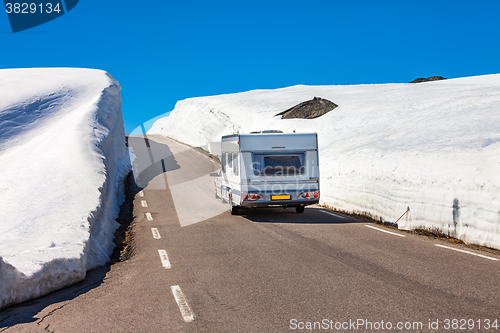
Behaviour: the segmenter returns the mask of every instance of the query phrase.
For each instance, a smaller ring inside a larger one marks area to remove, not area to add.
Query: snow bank
[[[120,85],[107,73],[98,70],[54,69],[26,69],[0,70],[0,308],[42,295],[82,280],[86,276],[86,271],[106,263],[113,249],[113,235],[117,225],[116,219],[123,197],[123,179],[130,169],[125,144],[124,128],[121,112]]]
[[[211,147],[210,142],[219,141],[222,135],[266,129],[280,129],[284,131],[318,132],[320,149],[321,203],[341,211],[368,215],[376,219],[394,222],[410,207],[410,211],[397,223],[401,229],[434,228],[468,242],[500,249],[500,114],[497,109],[500,104],[500,74],[413,84],[393,84],[338,86],[296,86],[273,90],[258,90],[235,94],[195,98],[179,101],[169,116],[157,121],[148,133],[168,136],[194,146]],[[295,119],[283,120],[273,115],[316,96],[328,99],[340,106],[327,114],[315,119]]]

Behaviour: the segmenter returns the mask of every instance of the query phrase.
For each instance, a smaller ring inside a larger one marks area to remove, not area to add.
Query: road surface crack
[[[72,290],[72,294],[77,294],[81,291],[84,290],[89,289],[89,290],[103,283],[104,279],[105,281],[106,279],[105,277],[102,281],[98,281],[81,287],[73,291]]]
[[[10,314],[4,318],[0,320],[0,324],[1,323],[11,317],[12,317],[12,314]]]
[[[0,324],[1,323],[3,322],[14,315],[10,314],[4,318],[0,320]],[[9,327],[6,327],[2,329],[0,329],[0,333],[5,331],[10,328],[11,328],[11,326],[7,326]]]
[[[49,330],[50,324],[49,324],[43,329],[46,331],[51,333],[55,333],[55,331],[53,331]]]
[[[37,325],[41,325],[44,320],[48,317],[55,313],[57,311],[61,309],[67,305],[69,303],[66,303],[61,306],[52,310],[46,315],[41,318],[37,323]],[[54,332],[49,330],[48,329],[50,325],[49,323],[44,329],[49,332]]]

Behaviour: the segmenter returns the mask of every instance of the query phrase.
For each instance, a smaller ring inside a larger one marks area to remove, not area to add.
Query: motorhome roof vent
[[[262,131],[256,131],[249,133],[252,134],[256,134],[273,133],[283,133],[283,131],[279,130],[264,130]]]

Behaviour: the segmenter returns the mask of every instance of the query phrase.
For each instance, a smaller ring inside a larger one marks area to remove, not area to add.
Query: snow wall
[[[396,84],[333,86],[297,86],[272,90],[258,90],[241,93],[188,99],[178,102],[168,117],[156,121],[148,134],[160,134],[210,151],[223,135],[269,129],[278,129],[287,132],[317,132],[320,152],[321,204],[348,213],[362,214],[386,222],[394,222],[410,209],[398,222],[399,229],[432,228],[467,242],[500,249],[500,111],[500,74],[490,75],[414,84]],[[317,119],[280,119],[276,114],[316,96],[326,98],[340,106]]]
[[[131,168],[125,144],[125,137],[121,108],[120,85],[107,73],[99,70],[50,68],[40,69],[16,69],[0,70],[0,308],[40,296],[83,280],[87,271],[107,263],[114,247],[113,238],[118,224],[115,220],[119,212],[119,206],[124,199],[123,180]]]

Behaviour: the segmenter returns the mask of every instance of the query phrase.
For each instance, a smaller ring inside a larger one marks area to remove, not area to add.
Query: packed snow
[[[0,308],[39,296],[80,281],[85,277],[86,271],[106,263],[114,247],[113,236],[118,224],[115,220],[119,211],[119,205],[123,200],[123,180],[130,168],[125,143],[124,127],[121,111],[120,85],[108,73],[98,70],[48,68],[44,69],[10,69],[0,70]]]
[[[335,86],[296,86],[273,90],[260,90],[217,96],[193,98],[179,101],[169,116],[155,122],[148,134],[160,134],[191,145],[211,150],[223,135],[271,129],[278,129],[287,132],[317,132],[319,137],[321,184],[321,204],[343,212],[361,214],[387,222],[394,222],[407,212],[398,222],[398,228],[409,230],[420,228],[435,229],[468,242],[500,249],[500,111],[500,74],[489,75],[414,84],[390,84]],[[327,99],[339,105],[336,109],[316,119],[280,119],[276,114],[316,96]]]

